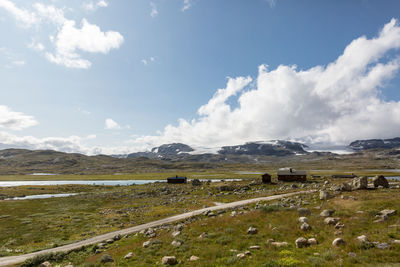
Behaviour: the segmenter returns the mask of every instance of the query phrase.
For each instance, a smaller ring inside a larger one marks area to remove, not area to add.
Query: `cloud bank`
[[[380,32],[377,37],[370,39],[363,36],[352,41],[335,61],[325,66],[317,66],[304,70],[298,70],[296,66],[281,65],[270,71],[267,65],[259,66],[258,76],[254,79],[247,77],[229,78],[226,88],[219,89],[209,101],[198,109],[198,118],[188,121],[180,118],[178,126],[168,125],[160,135],[139,137],[131,141],[133,145],[147,144],[149,147],[172,142],[181,142],[195,146],[217,146],[239,144],[248,141],[276,139],[291,139],[303,141],[309,144],[347,144],[355,139],[392,137],[400,135],[400,102],[383,100],[381,89],[396,75],[400,65],[398,50],[400,46],[400,28],[396,19],[392,19]],[[231,97],[237,95],[237,101],[234,109],[230,104]]]
[[[0,105],[0,128],[15,130],[20,130],[36,125],[37,123],[33,116],[27,115],[23,113],[14,111],[9,108],[9,107],[2,105]]]

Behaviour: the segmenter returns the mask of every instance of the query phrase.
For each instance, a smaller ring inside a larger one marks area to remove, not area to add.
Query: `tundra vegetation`
[[[175,185],[160,183],[126,186],[100,186],[78,185],[52,186],[33,186],[1,189],[4,195],[15,196],[42,193],[82,193],[72,197],[0,202],[1,224],[0,240],[3,245],[0,250],[1,256],[16,255],[62,245],[103,233],[136,225],[192,210],[238,200],[302,190],[313,189],[329,192],[324,199],[320,200],[320,192],[282,199],[278,201],[259,203],[219,212],[212,212],[171,225],[167,225],[132,235],[119,237],[97,245],[85,247],[77,251],[42,256],[26,261],[23,266],[35,266],[47,260],[54,264],[65,266],[70,263],[75,266],[162,266],[164,256],[174,256],[178,266],[320,266],[357,265],[362,266],[398,263],[400,259],[400,219],[397,212],[386,217],[379,212],[386,210],[400,211],[400,204],[397,199],[399,190],[397,183],[392,181],[389,188],[347,191],[342,183],[350,179],[333,179],[322,176],[303,183],[289,183],[261,184],[261,178],[232,182],[203,183],[197,187],[191,184]],[[306,241],[301,246],[295,242],[300,238]],[[164,258],[165,263],[175,259]],[[366,237],[360,242],[360,236]]]

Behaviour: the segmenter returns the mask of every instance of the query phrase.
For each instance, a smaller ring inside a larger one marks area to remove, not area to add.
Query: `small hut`
[[[266,173],[262,175],[262,183],[271,183],[271,175],[267,173]]]
[[[182,184],[187,182],[187,177],[178,177],[177,175],[174,177],[168,177],[167,179],[167,183],[174,184]]]
[[[277,173],[278,179],[280,181],[298,181],[302,182],[306,181],[306,175],[307,177],[306,171],[301,171],[290,168],[286,167],[288,168],[283,168],[279,169]]]

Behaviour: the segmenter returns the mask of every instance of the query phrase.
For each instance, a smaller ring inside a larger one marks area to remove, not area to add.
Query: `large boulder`
[[[358,177],[354,178],[351,182],[351,186],[353,190],[367,189],[368,187],[368,178],[365,176],[361,177]]]
[[[376,187],[381,186],[385,188],[389,188],[389,184],[387,180],[383,175],[378,175],[380,176],[375,176],[373,179],[373,183],[375,188],[378,188]]]
[[[311,211],[307,208],[298,208],[297,211],[299,216],[306,216],[311,214]]]
[[[335,246],[339,246],[346,245],[346,242],[341,238],[337,238],[333,240],[332,245]]]
[[[101,256],[100,262],[103,263],[114,262],[114,260],[110,255],[106,254],[105,254]]]
[[[348,183],[342,183],[341,187],[340,185],[340,190],[343,191],[352,191],[352,186]]]
[[[321,217],[331,217],[334,213],[335,211],[334,210],[326,209],[327,210],[323,210],[320,214]]]

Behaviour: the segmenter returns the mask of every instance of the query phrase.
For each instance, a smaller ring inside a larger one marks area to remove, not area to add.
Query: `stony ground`
[[[180,266],[375,266],[394,265],[400,263],[400,203],[398,199],[399,190],[398,185],[392,185],[388,188],[367,189],[344,191],[340,179],[315,183],[277,185],[271,188],[249,183],[245,184],[215,184],[206,197],[213,200],[230,201],[230,197],[250,197],[252,193],[261,194],[292,190],[302,187],[315,188],[328,192],[328,196],[319,192],[311,195],[288,198],[271,203],[260,203],[218,213],[210,212],[174,225],[168,225],[129,236],[118,236],[106,242],[67,254],[53,255],[26,262],[25,266],[33,266],[47,260],[54,266],[101,266],[164,266],[170,264]]]

